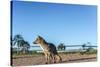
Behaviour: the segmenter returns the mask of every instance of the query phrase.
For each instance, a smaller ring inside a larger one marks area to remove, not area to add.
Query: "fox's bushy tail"
[[[56,57],[58,62],[62,62],[62,60],[61,55],[60,57],[57,53]]]

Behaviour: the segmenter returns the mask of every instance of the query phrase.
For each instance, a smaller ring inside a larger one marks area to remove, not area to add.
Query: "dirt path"
[[[22,66],[35,65],[45,64],[45,59],[43,55],[38,55],[40,56],[26,56],[14,58],[12,60],[13,66]],[[72,54],[70,54],[66,55],[68,54],[63,54],[62,56],[61,54],[62,60],[61,64],[62,63],[72,63],[81,62],[85,62],[96,61],[97,59],[97,58],[96,54],[88,55]]]

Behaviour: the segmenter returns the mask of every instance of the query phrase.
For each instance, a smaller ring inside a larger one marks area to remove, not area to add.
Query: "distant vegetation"
[[[30,46],[29,42],[24,39],[22,35],[18,34],[14,36],[15,37],[11,39],[11,40],[12,54],[17,55],[29,54],[33,55],[31,54],[44,54],[42,52],[38,52],[35,50],[30,50],[32,51],[29,50],[31,46]],[[66,47],[68,46],[63,43],[60,43],[57,47],[58,52],[59,51],[63,51],[58,53],[63,53],[67,54],[72,53],[72,54],[75,53],[79,53],[83,55],[84,54],[96,54],[97,53],[97,49],[92,48],[97,46],[91,46],[93,45],[89,42],[86,42],[88,43],[84,43],[83,45],[76,45],[77,46],[81,46],[82,50],[83,51],[78,50],[80,51],[76,51],[66,52]],[[71,45],[69,46],[74,47],[76,46],[74,45],[75,46]],[[17,46],[17,48],[14,48],[12,47]],[[35,47],[35,46],[34,45],[34,47]]]
[[[17,54],[21,53],[20,52],[24,54],[27,53],[28,53],[30,46],[30,45],[27,40],[26,42],[23,37],[21,36],[23,35],[17,34],[19,35],[15,35],[11,42],[12,42],[12,46],[11,44],[12,47],[16,45],[18,48],[14,50],[13,48],[12,51],[16,51]]]
[[[57,48],[59,49],[57,50],[65,50],[66,47],[65,47],[64,43],[60,43]]]

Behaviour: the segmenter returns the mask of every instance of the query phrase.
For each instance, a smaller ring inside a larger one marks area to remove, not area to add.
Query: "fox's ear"
[[[43,39],[42,37],[38,35],[38,38]]]
[[[39,38],[42,38],[40,37],[42,36],[38,35]]]

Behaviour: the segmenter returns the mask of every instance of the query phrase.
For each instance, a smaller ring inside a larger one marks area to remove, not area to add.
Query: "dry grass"
[[[32,65],[36,65],[45,64],[45,60],[44,55],[40,54],[41,55],[25,55],[13,56],[12,60],[13,66],[23,66]],[[60,55],[62,58],[62,63],[67,63],[80,62],[85,62],[96,61],[97,59],[97,55],[95,54],[89,54],[91,55],[86,54],[82,55],[77,53],[75,54],[60,54]]]

